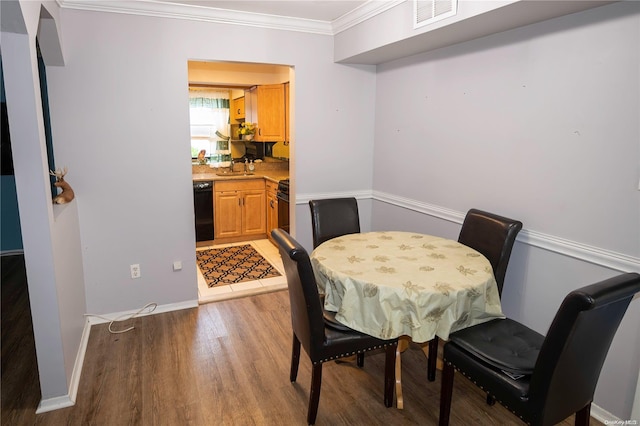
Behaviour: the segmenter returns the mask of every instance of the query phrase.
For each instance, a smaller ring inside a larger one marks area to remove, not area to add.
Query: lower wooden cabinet
[[[269,240],[276,244],[271,235],[272,230],[278,227],[278,207],[277,192],[278,184],[271,181],[266,181],[266,227],[267,236]]]
[[[266,231],[266,219],[265,182],[263,178],[257,179],[227,181],[215,182],[214,187],[215,194],[214,207],[214,239],[260,235],[264,235]]]

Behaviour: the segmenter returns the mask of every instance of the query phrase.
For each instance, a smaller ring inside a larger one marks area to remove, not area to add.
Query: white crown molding
[[[286,17],[248,12],[205,7],[196,5],[161,2],[154,0],[96,1],[90,0],[57,0],[61,8],[117,13],[190,20],[275,29],[330,35],[333,33],[329,22],[297,18]]]
[[[389,9],[407,0],[371,0],[359,7],[332,22],[272,15],[207,7],[188,4],[179,4],[154,0],[103,0],[99,1],[91,0],[56,0],[61,8],[148,16],[200,21],[236,25],[328,35],[334,35]]]
[[[640,258],[635,257],[600,248],[527,229],[522,229],[518,235],[517,241],[532,246],[620,272],[640,272]],[[462,225],[466,212],[461,212],[403,197],[379,191],[352,191],[348,192],[306,194],[295,195],[295,205],[306,204],[311,199],[348,197],[352,196],[358,199],[371,199]]]
[[[337,34],[363,22],[396,6],[408,0],[370,0],[352,11],[331,22],[333,35]]]

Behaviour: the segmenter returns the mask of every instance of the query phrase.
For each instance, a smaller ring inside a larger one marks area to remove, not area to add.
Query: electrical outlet
[[[133,279],[140,278],[141,276],[141,272],[140,265],[138,264],[131,264],[130,267],[131,278]]]
[[[182,262],[180,261],[174,261],[173,264],[173,269],[174,271],[178,271],[182,269]]]

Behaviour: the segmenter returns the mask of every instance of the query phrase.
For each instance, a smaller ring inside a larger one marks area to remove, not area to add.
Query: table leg
[[[442,339],[439,339],[439,345],[437,353],[436,362],[436,369],[442,371],[443,367],[442,354],[442,343],[443,345]],[[429,342],[423,342],[425,343],[420,343],[421,348],[428,360],[429,358]]]
[[[407,336],[401,336],[399,339],[396,354],[395,377],[396,375],[396,404],[398,409],[403,409],[402,377],[401,376],[401,354],[408,348],[411,341],[411,338]],[[438,354],[436,358],[436,369],[441,370],[441,372],[443,368],[442,353],[442,344],[444,343],[441,338],[439,342]],[[429,342],[425,342],[419,344],[425,356],[429,359]]]
[[[398,409],[403,409],[402,381],[401,380],[401,353],[407,349],[409,345],[410,338],[406,336],[401,336],[399,339],[396,352],[396,363],[395,367],[396,369],[395,373],[396,383],[396,400]]]

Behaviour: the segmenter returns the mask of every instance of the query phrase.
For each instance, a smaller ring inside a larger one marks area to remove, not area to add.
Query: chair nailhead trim
[[[382,344],[384,345],[380,345],[372,347],[359,351],[355,351],[348,353],[346,353],[331,357],[322,359],[314,362],[312,364],[314,365],[323,363],[329,361],[335,360],[365,352],[389,346],[389,344]]]
[[[522,420],[527,424],[530,425],[531,423],[523,418],[522,415],[518,414],[501,400],[496,397],[488,392],[487,393],[504,407]],[[447,365],[451,366],[466,378],[474,383],[479,388],[484,391],[484,388],[478,384],[473,378],[469,376],[464,372],[458,369],[457,367],[447,360],[442,359]]]

